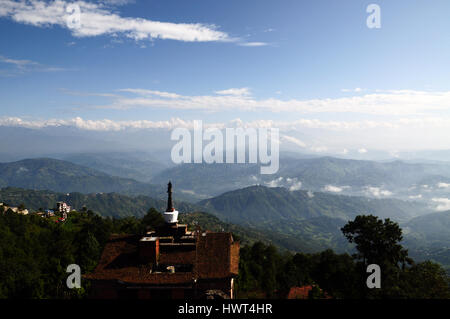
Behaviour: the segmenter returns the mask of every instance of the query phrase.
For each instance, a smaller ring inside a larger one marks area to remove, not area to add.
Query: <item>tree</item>
[[[153,228],[153,229],[164,224],[164,219],[161,213],[156,210],[156,209],[152,207],[148,210],[147,214],[143,217],[142,222],[144,226],[144,227]]]
[[[350,243],[355,243],[358,253],[355,257],[361,260],[365,266],[372,264],[384,265],[387,264],[396,266],[400,264],[404,267],[406,263],[411,263],[407,250],[402,247],[399,243],[402,239],[402,231],[398,224],[392,221],[388,218],[383,221],[377,217],[372,215],[365,216],[360,214],[355,220],[347,223],[341,230]]]
[[[406,264],[413,264],[412,259],[408,258],[408,251],[402,247],[399,243],[402,239],[402,231],[398,224],[388,219],[382,220],[375,216],[371,215],[366,216],[361,215],[356,217],[354,221],[348,222],[341,230],[350,243],[355,243],[358,253],[352,256],[358,261],[357,266],[358,271],[361,277],[360,282],[365,282],[365,277],[367,277],[366,269],[368,265],[373,264],[379,265],[381,269],[382,290],[374,289],[369,291],[363,286],[365,296],[380,297],[398,297],[401,295],[400,280],[401,271],[405,269]]]
[[[427,261],[416,264],[406,271],[405,271],[403,280],[404,284],[405,297],[417,299],[427,299],[431,298],[436,299],[446,299],[450,298],[450,282],[445,270],[438,264],[428,261]]]

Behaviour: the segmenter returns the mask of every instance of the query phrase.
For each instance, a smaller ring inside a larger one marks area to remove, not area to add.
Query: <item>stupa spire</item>
[[[168,186],[168,191],[167,189],[168,196],[167,207],[166,212],[173,212],[174,210],[172,198],[172,185],[171,181],[169,181]]]

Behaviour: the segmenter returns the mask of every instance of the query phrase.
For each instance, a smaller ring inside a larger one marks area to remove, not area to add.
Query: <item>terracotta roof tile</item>
[[[239,242],[234,242],[230,233],[217,233],[207,232],[205,236],[199,235],[195,245],[179,247],[175,246],[170,247],[160,244],[160,254],[159,263],[165,265],[192,265],[192,271],[186,272],[164,273],[151,273],[151,265],[144,265],[139,262],[138,253],[138,242],[141,237],[132,235],[112,236],[106,245],[98,265],[93,273],[85,275],[86,279],[109,280],[118,280],[129,283],[144,284],[178,284],[182,283],[189,284],[193,282],[194,278],[207,279],[226,278],[237,275],[239,260]]]

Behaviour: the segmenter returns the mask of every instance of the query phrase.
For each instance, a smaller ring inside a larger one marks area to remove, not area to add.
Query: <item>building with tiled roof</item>
[[[319,288],[311,285],[306,285],[308,286],[296,287],[291,287],[288,293],[287,298],[288,299],[309,299],[312,292],[314,288],[319,289],[319,291],[322,296],[322,298],[327,299],[331,299],[331,298],[327,293],[322,291],[323,290]]]
[[[148,233],[144,236],[128,235],[116,235],[111,237],[105,247],[98,265],[93,273],[84,276],[92,282],[92,298],[234,298],[234,280],[238,273],[239,257],[239,243],[234,241],[231,233],[193,232],[187,230],[187,225],[178,224],[178,213],[173,207],[171,195],[171,183],[169,183],[169,192],[168,206],[164,215],[166,224]]]

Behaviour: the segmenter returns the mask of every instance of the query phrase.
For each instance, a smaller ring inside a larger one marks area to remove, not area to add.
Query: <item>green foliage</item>
[[[450,211],[445,211],[424,215],[413,219],[404,225],[409,231],[407,235],[405,236],[404,245],[408,247],[410,254],[414,259],[421,260],[425,260],[429,259],[433,261],[438,262],[446,267],[450,276],[450,248],[448,244],[450,241]]]
[[[166,205],[166,201],[145,196],[140,196],[132,197],[115,193],[98,193],[92,194],[72,193],[66,194],[49,191],[39,190],[29,190],[18,188],[9,187],[0,189],[0,202],[6,202],[13,206],[18,206],[21,202],[28,208],[35,211],[42,207],[47,208],[52,208],[56,206],[56,202],[63,201],[75,209],[80,210],[85,207],[103,216],[109,216],[118,218],[131,216],[138,217],[143,217],[147,212],[149,207],[154,207],[161,211],[165,209]],[[182,202],[175,202],[177,209],[182,212],[195,210],[197,206]]]
[[[419,299],[427,299],[434,298],[443,299],[445,298],[450,299],[450,280],[444,269],[438,264],[426,260],[425,262],[419,263],[413,266],[404,273],[402,279],[403,283],[404,294],[410,298]]]
[[[422,213],[427,211],[425,205],[393,199],[372,199],[363,197],[336,195],[325,193],[316,193],[312,194],[302,190],[292,191],[282,187],[272,188],[261,186],[252,186],[232,191],[210,199],[204,200],[199,203],[210,211],[227,220],[242,223],[261,223],[277,221],[303,221],[312,218],[323,217],[336,218],[346,221],[355,217],[360,214],[372,214],[382,217],[391,217],[401,220],[409,219],[415,213]]]
[[[273,242],[287,249],[295,251],[315,252],[330,248],[342,252],[350,251],[351,248],[341,233],[340,228],[348,221],[363,213],[376,215],[381,217],[392,216],[398,220],[406,220],[414,214],[422,213],[425,209],[422,205],[391,199],[372,199],[360,197],[334,195],[325,193],[313,193],[302,191],[290,191],[285,188],[271,188],[260,186],[253,186],[248,188],[232,191],[198,203],[204,206],[205,210],[214,214],[225,221],[253,227],[274,234]]]
[[[81,212],[71,212],[65,223],[56,223],[50,219],[40,217],[34,214],[22,215],[9,211],[0,215],[0,279],[0,298],[85,298],[89,292],[89,282],[82,280],[82,289],[67,289],[66,284],[67,275],[66,271],[67,266],[74,263],[79,265],[83,274],[94,270],[104,246],[112,233],[126,233],[135,234],[142,233],[145,227],[153,227],[162,221],[155,214],[162,215],[152,208],[146,216],[145,221],[132,217],[121,219],[103,218],[88,210]]]
[[[141,223],[142,223],[144,227],[149,228],[153,228],[164,225],[164,220],[163,215],[154,208],[153,207],[149,209],[147,213],[143,218]]]
[[[285,298],[291,287],[300,287],[308,285],[319,286],[322,290],[314,291],[312,298],[324,297],[322,291],[326,292],[336,298],[356,298],[358,292],[356,288],[358,279],[355,272],[355,265],[353,259],[347,254],[335,254],[331,249],[321,253],[311,254],[298,253],[294,255],[287,253],[282,254],[273,246],[258,242],[253,245],[241,248],[239,274],[237,282],[238,292],[238,297],[252,297]]]
[[[398,224],[392,221],[388,218],[384,222],[376,216],[371,215],[365,216],[361,215],[356,217],[354,221],[348,222],[342,229],[342,231],[350,243],[355,243],[358,253],[355,257],[363,261],[363,265],[376,264],[383,266],[389,266],[387,265],[397,266],[400,264],[405,265],[408,261],[408,252],[399,244],[402,239],[402,231]]]
[[[364,278],[367,265],[376,264],[380,266],[381,272],[381,289],[369,289],[362,287],[361,292],[363,297],[372,298],[449,298],[449,284],[447,275],[442,267],[438,264],[428,261],[416,265],[408,255],[408,251],[399,243],[402,239],[402,231],[398,224],[388,219],[383,221],[375,216],[368,216],[357,216],[354,221],[350,221],[342,228],[342,232],[351,243],[355,243],[358,253],[354,255],[356,263],[356,270],[360,275],[360,279]]]

